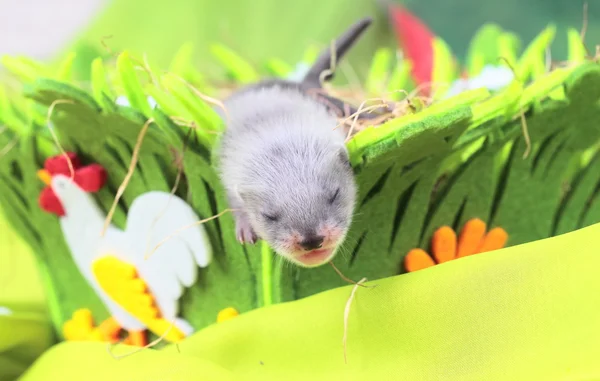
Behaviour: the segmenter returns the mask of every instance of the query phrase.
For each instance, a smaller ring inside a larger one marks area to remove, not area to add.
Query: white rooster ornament
[[[39,199],[40,206],[46,211],[58,215],[64,237],[79,270],[104,303],[112,316],[94,329],[89,310],[78,310],[63,328],[66,340],[88,339],[116,341],[122,328],[128,332],[127,344],[142,346],[146,343],[146,329],[172,342],[178,341],[191,333],[193,329],[186,321],[178,317],[178,301],[186,287],[192,286],[196,280],[199,266],[204,268],[210,263],[212,254],[208,238],[202,226],[183,230],[162,244],[149,256],[151,249],[182,226],[190,225],[198,221],[198,217],[190,206],[180,198],[165,192],[151,191],[138,196],[129,208],[125,231],[110,224],[104,235],[101,234],[106,217],[90,193],[101,189],[106,179],[106,172],[100,165],[94,164],[82,167],[75,153],[67,153],[68,159],[64,154],[49,158],[38,175],[48,186],[42,192]],[[81,324],[91,327],[86,335],[81,334]],[[69,159],[74,169],[74,175],[70,174]]]

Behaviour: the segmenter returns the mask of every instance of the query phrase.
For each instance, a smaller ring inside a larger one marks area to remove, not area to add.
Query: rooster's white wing
[[[175,304],[185,289],[195,283],[197,275],[197,266],[206,267],[212,259],[212,251],[209,239],[202,225],[192,226],[186,229],[181,228],[194,224],[199,218],[190,206],[184,201],[178,197],[165,192],[152,191],[143,194],[136,198],[129,209],[126,230],[127,238],[131,240],[134,250],[130,259],[135,265],[140,275],[152,290],[165,317],[175,316],[177,308]],[[154,251],[157,244],[161,245]]]

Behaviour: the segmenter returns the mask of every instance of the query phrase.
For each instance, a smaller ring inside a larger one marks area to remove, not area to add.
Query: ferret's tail
[[[311,87],[321,87],[321,80],[328,81],[334,78],[335,67],[331,67],[332,57],[331,46],[321,52],[315,63],[304,77],[303,82]],[[351,26],[339,37],[335,40],[334,47],[335,51],[334,56],[336,63],[340,61],[346,53],[356,42],[372,22],[372,18],[365,17]],[[322,72],[327,73],[321,79]]]

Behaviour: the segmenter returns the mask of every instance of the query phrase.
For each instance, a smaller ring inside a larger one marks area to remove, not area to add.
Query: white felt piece
[[[118,96],[115,101],[116,104],[122,106],[130,106],[130,104],[126,96]]]
[[[445,96],[447,98],[458,94],[465,91],[474,89],[485,88],[493,91],[497,91],[502,89],[509,85],[514,80],[514,74],[510,68],[503,66],[498,66],[486,65],[478,75],[467,79],[459,79],[453,82]]]
[[[154,98],[149,96],[147,99],[149,104],[152,109],[156,108],[157,107],[157,103],[155,99]]]
[[[168,251],[169,246],[173,240],[167,237],[177,236],[187,245],[192,252],[197,265],[204,267],[208,265],[212,258],[212,249],[206,231],[202,225],[194,225],[199,219],[191,207],[184,201],[178,197],[165,192],[152,191],[143,194],[134,200],[129,210],[126,231],[136,241],[150,242],[150,246],[154,248],[157,244],[161,244],[158,250]],[[145,253],[141,251],[137,254],[143,257]],[[153,254],[152,258],[160,257]]]
[[[129,107],[130,106],[130,102],[126,96],[120,96],[116,98],[115,102],[117,105]],[[152,109],[156,108],[157,104],[156,100],[152,97],[148,96],[147,99],[148,103]]]
[[[162,283],[158,284],[154,282],[150,285],[150,289],[154,297],[155,302],[160,311],[162,316],[166,320],[171,321],[177,316],[179,307],[178,302],[178,298],[171,297],[175,291],[171,288],[176,285],[181,288],[181,285],[175,282],[172,282],[168,284]]]
[[[177,301],[182,294],[184,285],[186,288],[195,283],[197,272],[197,266],[194,261],[193,257],[185,243],[176,237],[154,252],[149,255],[148,259],[143,258],[136,263],[136,267],[143,278],[152,290],[161,288],[165,291],[164,295]]]
[[[471,88],[480,88],[484,87],[493,90],[499,90],[509,85],[514,80],[514,74],[511,69],[505,66],[496,66],[486,65],[482,70],[479,75],[471,79]]]
[[[185,287],[189,287],[193,285],[197,279],[198,269],[192,252],[185,242],[178,237],[172,238],[183,246],[180,250],[171,253],[171,267],[181,283]]]
[[[0,316],[6,316],[11,315],[13,314],[12,310],[7,307],[3,306],[0,306]]]
[[[191,335],[194,331],[194,328],[185,320],[181,318],[177,318],[175,321],[175,326],[187,336]]]

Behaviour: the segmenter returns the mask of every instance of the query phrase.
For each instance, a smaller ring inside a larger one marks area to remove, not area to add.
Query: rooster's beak
[[[51,179],[52,177],[49,171],[45,169],[41,169],[37,171],[37,174],[40,180],[45,184],[49,186],[51,183]]]

